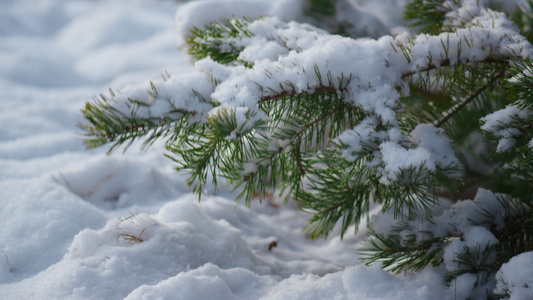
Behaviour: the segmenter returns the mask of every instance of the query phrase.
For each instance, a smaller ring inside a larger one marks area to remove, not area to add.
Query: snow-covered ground
[[[157,143],[142,153],[135,144],[124,155],[119,151],[110,156],[105,155],[107,149],[85,150],[77,123],[82,121],[80,110],[86,101],[111,87],[115,89],[157,78],[163,73],[184,73],[193,69],[187,55],[177,47],[175,16],[182,2],[147,0],[89,0],[79,1],[57,0],[0,0],[0,299],[442,299],[461,299],[464,291],[459,281],[454,288],[445,287],[440,270],[429,268],[419,273],[394,276],[381,270],[378,266],[368,267],[359,262],[356,251],[364,237],[364,231],[341,240],[334,232],[328,240],[310,241],[301,233],[308,216],[291,203],[283,206],[277,198],[268,203],[255,203],[249,208],[234,202],[234,196],[223,189],[219,194],[207,193],[200,203],[186,186],[183,176],[173,171],[171,161],[165,157],[163,143]]]

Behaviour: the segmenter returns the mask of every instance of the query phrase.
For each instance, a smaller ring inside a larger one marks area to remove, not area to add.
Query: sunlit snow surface
[[[124,154],[119,151],[110,156],[104,155],[107,149],[85,150],[76,123],[82,120],[80,110],[86,101],[110,88],[121,90],[127,84],[138,84],[150,79],[160,78],[161,73],[188,73],[193,69],[186,54],[177,47],[175,16],[181,3],[170,1],[134,1],[0,0],[0,299],[405,299],[454,299],[454,292],[445,286],[440,269],[427,269],[417,274],[393,276],[376,267],[365,267],[358,259],[356,251],[364,237],[364,232],[341,240],[335,231],[328,240],[309,241],[301,232],[308,216],[291,203],[284,205],[274,198],[271,203],[253,203],[250,209],[234,202],[234,196],[223,189],[217,196],[210,189],[200,203],[186,186],[183,177],[173,171],[171,161],[165,157],[163,143],[158,143],[142,153],[135,144]]]

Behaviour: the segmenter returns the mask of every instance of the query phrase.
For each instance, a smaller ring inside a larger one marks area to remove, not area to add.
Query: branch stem
[[[454,107],[440,120],[434,125],[437,127],[441,127],[450,119],[474,100],[482,93],[488,88],[494,85],[496,81],[503,77],[505,73],[505,70],[502,70],[495,76],[486,84],[481,87],[472,94],[458,105]]]

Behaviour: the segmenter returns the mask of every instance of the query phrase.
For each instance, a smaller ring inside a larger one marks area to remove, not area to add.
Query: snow
[[[458,165],[459,163],[456,157],[449,138],[445,134],[443,129],[434,126],[430,124],[420,124],[413,130],[411,134],[413,142],[423,149],[426,149],[431,155],[431,159],[430,163],[437,165],[443,168],[447,166]]]
[[[516,105],[509,105],[502,109],[494,112],[480,119],[483,123],[481,129],[492,133],[497,138],[499,138],[497,148],[497,152],[503,152],[512,148],[516,143],[515,136],[519,136],[521,134],[519,129],[514,127],[513,124],[520,120],[530,120],[532,116],[530,111],[525,109],[521,109]]]
[[[364,149],[363,145],[374,147],[375,140],[380,140],[384,139],[385,132],[376,132],[375,129],[377,121],[375,117],[367,117],[351,130],[348,130],[344,132],[336,139],[343,149],[343,156],[349,161],[354,161],[359,158],[359,153],[363,153],[365,149]]]
[[[400,175],[401,170],[406,170],[410,167],[417,166],[424,164],[424,167],[430,170],[435,170],[435,164],[431,159],[431,153],[427,150],[423,148],[406,149],[395,143],[389,142],[385,142],[380,145],[382,156],[382,160],[385,166],[384,171],[384,176],[380,178],[380,182],[387,184],[396,179],[398,175]]]
[[[533,298],[533,289],[530,288],[533,286],[533,270],[529,267],[524,269],[524,266],[530,266],[533,259],[533,252],[525,252],[514,257],[509,261],[503,264],[497,275],[498,281],[494,293],[499,295],[510,294],[509,300],[528,299]]]
[[[144,152],[136,151],[137,144],[124,154],[104,155],[107,149],[85,150],[76,123],[82,121],[80,110],[86,101],[112,87],[125,114],[132,113],[128,98],[151,103],[150,109],[139,113],[146,117],[162,118],[171,108],[193,110],[205,117],[212,107],[194,100],[195,94],[180,87],[194,85],[196,92],[208,99],[217,91],[204,72],[209,70],[216,79],[236,76],[245,69],[227,69],[206,60],[193,67],[186,55],[177,49],[176,26],[180,32],[213,20],[224,20],[233,14],[253,17],[271,13],[283,20],[297,19],[302,13],[301,1],[284,0],[268,1],[250,0],[200,1],[184,4],[176,1],[128,0],[105,1],[31,0],[4,1],[0,3],[0,156],[0,293],[4,299],[454,299],[453,292],[445,285],[439,269],[428,268],[417,274],[392,275],[375,266],[364,266],[355,252],[364,239],[364,231],[341,241],[339,232],[333,232],[327,240],[308,241],[301,231],[309,217],[293,203],[282,205],[253,202],[250,209],[234,202],[235,195],[222,188],[217,196],[209,186],[200,204],[187,186],[184,177],[174,171],[170,160],[163,156],[164,144],[157,142]],[[312,30],[312,26],[289,25],[275,29],[293,35],[286,45],[291,48],[282,64],[303,58],[295,53],[314,47],[305,67],[313,74],[312,58],[325,54],[315,43],[320,31],[298,40],[299,33]],[[337,39],[328,47],[342,47],[360,61],[353,49],[367,52],[370,44],[389,45],[391,38],[353,43],[345,39]],[[261,54],[250,48],[243,54],[258,64],[271,62],[283,50],[267,40]],[[378,111],[387,119],[389,98],[376,107],[361,95],[360,103]],[[367,78],[378,78],[383,69],[365,69],[376,66],[369,60],[360,72]],[[341,57],[334,58],[321,68],[348,68]],[[379,134],[399,143],[402,139],[395,130]],[[396,26],[380,11],[377,15],[390,27]],[[248,121],[244,112],[235,117],[242,125]],[[252,29],[257,33],[270,30],[258,25]],[[157,93],[150,95],[151,83],[157,84]],[[431,157],[432,148],[428,146],[423,158]],[[375,5],[363,1],[360,6],[369,9]],[[451,162],[451,156],[442,156],[438,161]],[[241,94],[244,103],[250,94]],[[482,241],[493,241],[486,234]],[[365,132],[370,139],[376,133]],[[201,14],[207,5],[209,13]],[[389,92],[397,95],[391,85]]]
[[[180,38],[179,40],[183,43],[191,30],[195,27],[199,28],[212,22],[224,23],[233,17],[256,19],[265,16],[276,16],[286,21],[295,20],[303,15],[304,1],[300,0],[206,0],[200,1],[192,2],[180,9],[176,15],[176,29]]]
[[[167,78],[161,78],[154,80],[149,80],[140,85],[128,85],[117,91],[114,98],[117,110],[124,115],[135,115],[141,118],[162,118],[173,113],[176,110],[185,110],[196,114],[194,117],[199,120],[213,107],[210,104],[199,100],[207,98],[213,91],[213,86],[207,77],[196,72],[195,73],[171,75]],[[149,107],[145,106],[140,107],[132,102],[149,104]],[[191,90],[189,87],[194,84],[195,89]],[[152,90],[152,86],[157,87]]]

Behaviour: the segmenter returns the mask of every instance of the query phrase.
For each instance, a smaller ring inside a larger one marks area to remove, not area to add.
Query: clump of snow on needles
[[[533,252],[525,252],[514,257],[509,261],[503,264],[499,271],[497,273],[496,277],[498,281],[496,287],[493,292],[497,295],[507,295],[509,300],[529,299],[533,299],[533,289],[531,288],[533,285],[533,269],[528,267],[524,268],[524,266],[530,266],[533,259]]]
[[[508,105],[508,106],[500,110],[494,112],[480,119],[484,123],[480,129],[490,132],[500,139],[497,146],[497,151],[500,152],[506,151],[512,148],[516,144],[516,140],[514,137],[521,134],[520,129],[511,126],[513,122],[520,119],[527,120],[531,119],[532,115],[530,111],[518,108],[516,105]]]

